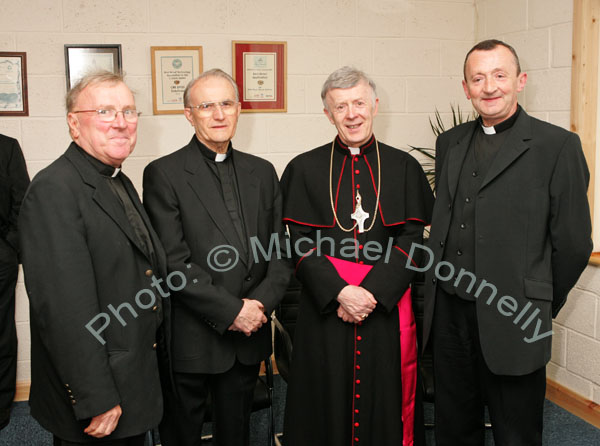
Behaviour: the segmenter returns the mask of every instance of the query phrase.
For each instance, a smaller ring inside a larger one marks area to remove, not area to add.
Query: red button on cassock
[[[359,423],[357,422],[355,422],[354,425],[355,427],[359,427]]]
[[[363,249],[364,247],[361,243],[359,246],[359,249]]]
[[[356,399],[360,399],[360,395],[358,394],[355,395]]]
[[[356,440],[354,441],[358,443],[359,442],[359,438],[357,437],[356,436],[354,440]]]
[[[359,174],[360,172],[357,168],[355,171],[355,174]]]
[[[360,260],[362,261],[359,261],[359,264],[364,264],[364,261]]]
[[[357,409],[355,409],[355,413],[358,414],[359,412],[359,410]]]
[[[356,365],[356,369],[359,370],[360,370],[360,366],[358,365]]]
[[[356,340],[357,339],[359,341],[363,340],[362,339],[362,337],[361,336],[357,336]]]
[[[356,351],[356,352],[357,355],[361,355],[361,352],[360,351]]]
[[[360,189],[360,184],[357,184],[356,187],[358,189]]]
[[[356,381],[356,384],[360,384],[360,380],[358,378]]]

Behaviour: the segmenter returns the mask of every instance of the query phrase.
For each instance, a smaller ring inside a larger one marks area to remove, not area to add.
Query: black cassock
[[[378,160],[374,136],[354,155],[336,137],[332,171],[330,176],[331,143],[298,156],[289,163],[282,177],[282,189],[284,196],[284,221],[289,226],[297,276],[303,286],[295,335],[291,376],[288,389],[284,431],[285,446],[348,446],[352,445],[403,446],[401,365],[398,304],[415,273],[406,267],[412,243],[422,243],[423,227],[430,222],[433,196],[420,164],[405,152],[380,143],[381,189],[375,224],[369,232],[342,231],[335,222],[330,199],[330,186],[338,219],[343,227],[351,228],[354,223],[350,216],[355,211],[356,193],[361,192],[363,210],[370,214],[365,223],[365,230],[371,225],[375,209],[378,181]],[[348,282],[341,278],[328,256],[372,267],[360,284],[374,295],[378,303],[375,310],[360,324],[345,323],[337,315],[337,295]],[[412,260],[418,264],[420,260],[416,255]],[[408,438],[404,445],[414,444]]]

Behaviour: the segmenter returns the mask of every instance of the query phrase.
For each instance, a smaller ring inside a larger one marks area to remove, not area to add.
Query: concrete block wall
[[[137,147],[124,166],[141,193],[141,171],[150,160],[178,149],[190,139],[193,131],[183,116],[152,116],[150,46],[203,45],[204,68],[220,67],[231,73],[231,40],[284,40],[288,42],[288,113],[242,114],[234,142],[236,147],[271,160],[280,173],[292,156],[330,140],[336,133],[322,113],[319,89],[328,74],[340,66],[351,63],[372,75],[378,85],[380,112],[374,128],[379,139],[400,148],[434,145],[428,119],[437,107],[448,121],[451,102],[470,110],[461,88],[463,57],[474,42],[486,38],[501,38],[515,46],[530,80],[519,100],[533,116],[569,128],[572,9],[572,0],[333,0],[326,2],[311,0],[229,0],[217,3],[205,0],[135,0],[129,4],[115,1],[37,0],[18,2],[0,1],[0,51],[27,51],[30,117],[0,117],[0,132],[18,139],[23,148],[31,177],[63,153],[70,141],[64,115],[65,74],[64,43],[120,43],[128,83],[135,90],[138,107],[142,112]],[[553,355],[548,370],[549,377],[589,399],[600,402],[600,271],[589,266],[554,325]],[[28,305],[21,274],[18,285],[16,316],[19,340],[18,381],[30,380]]]
[[[202,46],[204,69],[219,67],[231,73],[231,40],[282,40],[288,42],[288,113],[242,114],[234,143],[237,148],[270,159],[280,174],[292,156],[331,140],[336,132],[321,111],[320,88],[327,75],[342,65],[351,64],[368,72],[377,81],[381,112],[376,120],[375,133],[380,140],[400,148],[434,145],[428,119],[437,107],[447,120],[451,102],[471,110],[460,85],[463,56],[474,42],[476,30],[474,0],[249,0],[133,0],[127,4],[116,0],[30,0],[23,2],[0,0],[0,51],[26,51],[27,57],[30,117],[0,117],[0,131],[21,141],[31,177],[62,154],[70,142],[64,113],[65,77],[64,44],[121,44],[124,71],[129,85],[135,90],[138,109],[143,112],[138,128],[138,144],[123,168],[141,193],[142,170],[149,161],[178,149],[189,141],[193,132],[183,115],[152,115],[150,46]],[[17,313],[19,348],[18,381],[30,379],[28,304],[21,275],[17,291]]]
[[[528,82],[519,100],[528,112],[537,117],[568,129],[570,124],[570,108],[573,0],[476,0],[476,39],[499,38],[514,46],[519,54],[523,70],[528,73]],[[552,358],[547,370],[548,377],[596,403],[600,403],[600,268],[593,266],[588,266],[553,325],[554,332]]]

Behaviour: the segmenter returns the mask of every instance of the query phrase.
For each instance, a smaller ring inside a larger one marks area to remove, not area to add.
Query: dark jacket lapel
[[[235,246],[238,252],[243,252],[240,242],[230,216],[221,197],[221,193],[218,189],[216,183],[212,178],[213,175],[203,158],[202,154],[192,139],[186,148],[186,157],[185,170],[189,176],[188,183],[207,211],[214,224],[223,234],[231,246]]]
[[[141,217],[147,229],[150,236],[156,258],[157,266],[161,272],[161,275],[166,275],[167,271],[166,255],[161,244],[160,240],[154,230],[148,216],[130,179],[125,174],[121,172],[123,183],[127,192],[131,199],[134,206]]]
[[[465,126],[465,132],[457,139],[455,143],[450,145],[448,149],[448,158],[447,162],[448,168],[448,186],[451,200],[453,200],[458,184],[459,178],[466,154],[475,128],[476,122],[473,122],[473,124]]]
[[[80,174],[84,182],[94,189],[92,198],[111,218],[146,258],[145,250],[140,245],[132,227],[128,220],[124,210],[114,193],[101,175],[85,158],[78,150],[73,142],[64,155],[76,168]]]
[[[260,191],[258,179],[253,174],[254,168],[247,161],[243,154],[234,150],[233,160],[235,168],[240,196],[241,205],[244,221],[248,245],[248,262],[245,264],[251,264],[252,255],[251,244],[249,234],[258,234],[258,207],[260,203]]]
[[[531,140],[531,118],[522,109],[519,116],[511,129],[507,130],[509,133],[501,146],[482,183],[480,189],[482,189],[500,174],[528,149],[529,145],[524,141]]]

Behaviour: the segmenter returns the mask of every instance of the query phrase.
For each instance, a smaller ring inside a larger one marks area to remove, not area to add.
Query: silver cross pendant
[[[356,204],[355,211],[351,214],[351,218],[356,221],[358,228],[358,232],[361,233],[365,232],[364,227],[364,222],[368,219],[370,214],[364,211],[361,204],[362,199],[360,194],[357,189],[356,200]]]

